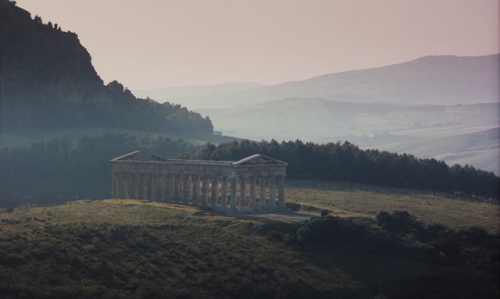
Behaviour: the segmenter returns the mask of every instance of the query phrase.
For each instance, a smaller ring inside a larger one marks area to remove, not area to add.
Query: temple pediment
[[[166,159],[155,155],[143,153],[139,151],[135,151],[119,157],[113,159],[110,161],[166,161]]]
[[[286,166],[289,165],[285,162],[263,155],[259,154],[255,154],[255,155],[250,156],[233,163],[233,165],[282,165]]]

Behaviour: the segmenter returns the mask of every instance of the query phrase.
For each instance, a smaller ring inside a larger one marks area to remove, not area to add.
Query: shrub
[[[288,234],[286,234],[283,238],[283,243],[288,246],[291,246],[297,244],[297,239],[296,235]]]
[[[324,217],[331,213],[331,211],[329,210],[324,209],[322,210],[321,211],[321,216]]]
[[[349,219],[342,219],[338,217],[326,216],[327,217],[315,218],[308,221],[297,231],[298,239],[302,244],[314,244],[330,246],[346,242],[346,243],[351,242],[357,237],[362,235],[366,232],[364,228],[354,223]]]
[[[288,208],[293,211],[299,211],[301,207],[301,205],[297,203],[291,202],[287,203],[286,204],[287,208]]]
[[[277,231],[270,231],[268,235],[268,239],[273,239],[281,241],[283,241],[285,235],[281,232]]]
[[[461,240],[465,243],[473,245],[477,245],[484,246],[493,236],[489,234],[488,233],[487,231],[481,228],[477,227],[472,227],[465,230],[459,230],[458,234]]]
[[[447,230],[447,228],[445,225],[439,224],[434,223],[427,226],[426,230],[427,234],[428,234],[433,237],[436,237],[441,233]]]
[[[451,238],[447,238],[443,239],[439,239],[435,246],[437,250],[443,253],[446,257],[453,258],[459,257],[461,252],[460,244],[455,239]]]
[[[410,214],[406,211],[396,211],[392,213],[392,215],[382,210],[376,217],[379,226],[385,230],[390,231],[395,231],[407,229],[416,226],[415,217]]]

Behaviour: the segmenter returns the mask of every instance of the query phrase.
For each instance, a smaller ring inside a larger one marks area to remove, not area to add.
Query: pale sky
[[[42,17],[44,23],[50,21],[62,26],[62,30],[75,32],[92,57],[93,65],[105,83],[115,79],[132,90],[189,85],[204,85],[237,82],[253,82],[273,84],[294,80],[300,80],[329,73],[374,67],[403,62],[429,55],[475,56],[500,53],[499,0],[275,0],[24,0],[17,0],[18,6]]]

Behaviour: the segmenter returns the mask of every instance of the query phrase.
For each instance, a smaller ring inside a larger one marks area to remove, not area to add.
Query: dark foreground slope
[[[278,240],[280,234],[294,231],[301,223],[272,222],[256,219],[248,220],[216,215],[197,208],[170,204],[115,200],[97,202],[85,201],[63,206],[22,210],[0,214],[0,298],[404,298],[494,298],[498,295],[497,276],[488,272],[477,274],[475,270],[459,266],[445,266],[368,253],[357,250],[346,251],[333,247],[287,245]]]
[[[200,114],[188,111],[185,107],[168,103],[161,104],[148,99],[139,99],[115,80],[105,86],[92,65],[90,55],[80,43],[75,33],[62,31],[60,27],[49,22],[44,24],[40,17],[31,17],[30,13],[16,6],[10,1],[0,0],[1,76],[1,124],[3,133],[24,131],[34,129],[46,129],[90,126],[134,129],[138,130],[157,131],[180,134],[193,134],[212,133],[213,127],[209,118],[202,118]]]

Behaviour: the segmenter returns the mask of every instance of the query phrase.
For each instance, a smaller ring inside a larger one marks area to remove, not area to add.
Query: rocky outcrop
[[[115,81],[105,85],[93,67],[90,54],[80,43],[77,34],[70,32],[65,32],[56,24],[46,23],[38,16],[32,18],[30,13],[10,1],[0,0],[1,106],[1,121],[3,130],[76,126],[85,125],[119,127],[129,127],[135,129],[160,130],[175,130],[179,133],[186,132],[212,132],[213,128],[210,120],[177,105],[160,104],[150,100],[137,99],[131,92]]]

